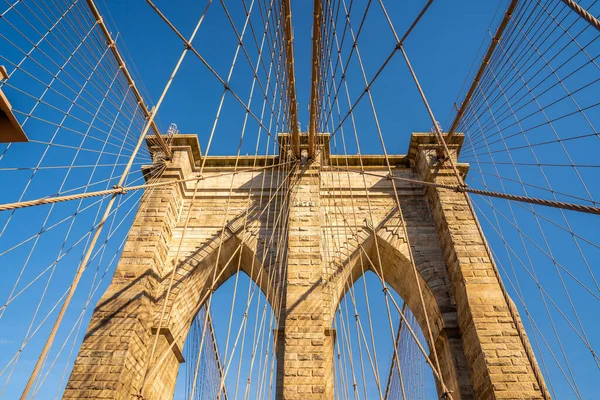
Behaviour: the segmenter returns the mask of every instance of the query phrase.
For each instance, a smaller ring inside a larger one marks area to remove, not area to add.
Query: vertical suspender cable
[[[309,129],[308,144],[309,148],[308,152],[310,157],[314,157],[315,153],[315,143],[318,126],[317,125],[317,121],[319,113],[319,99],[318,99],[321,76],[321,46],[320,48],[323,16],[322,4],[322,0],[314,0],[313,25],[312,52],[312,70],[311,89],[310,112]]]
[[[300,143],[297,112],[297,103],[295,83],[294,57],[293,50],[293,38],[292,19],[290,0],[282,0],[282,17],[284,21],[284,31],[287,72],[287,84],[289,115],[288,121],[290,126],[291,133],[292,149],[294,154],[298,159],[300,156]]]

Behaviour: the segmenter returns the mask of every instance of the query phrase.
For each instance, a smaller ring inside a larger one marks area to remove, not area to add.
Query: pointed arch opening
[[[278,307],[270,300],[278,297],[274,271],[266,268],[248,244],[236,234],[224,230],[180,258],[173,282],[163,278],[161,290],[163,294],[154,310],[154,333],[159,325],[166,342],[176,341],[173,350],[178,360],[177,364],[172,361],[163,370],[158,372],[155,385],[172,381],[174,398],[231,398],[227,392],[254,393],[250,398],[272,392],[270,387],[257,386],[261,376],[269,378],[275,365],[272,361],[274,340],[273,331],[277,325],[273,307]],[[171,291],[169,298],[165,295],[170,285]],[[239,380],[241,376],[247,376],[243,383]]]
[[[194,317],[183,348],[185,363],[181,365],[175,388],[174,399],[180,399],[273,399],[275,391],[276,377],[275,337],[274,332],[277,326],[277,319],[272,307],[262,290],[246,273],[238,271],[221,284],[198,314]]]
[[[437,391],[434,376],[419,346],[429,353],[427,341],[415,317],[399,295],[393,289],[383,292],[381,281],[373,271],[367,270],[348,289],[338,305],[333,322],[333,327],[336,332],[336,342],[334,358],[335,392],[338,399],[367,398],[380,398],[392,400],[405,398],[416,399],[436,398]],[[406,318],[402,319],[396,305]]]
[[[373,230],[355,250],[338,270],[336,285],[337,291],[334,295],[334,311],[339,312],[345,299],[356,289],[358,283],[362,282],[363,292],[365,279],[377,281],[378,289],[371,289],[379,292],[378,296],[387,296],[386,313],[391,313],[398,317],[404,304],[416,324],[415,332],[420,332],[420,355],[426,354],[430,362],[427,367],[430,373],[434,367],[448,390],[459,394],[461,399],[472,399],[472,392],[469,388],[471,378],[467,369],[465,355],[456,319],[456,310],[448,280],[436,270],[441,265],[444,269],[444,263],[436,265],[429,261],[433,256],[421,257],[419,253],[421,245],[419,241],[411,241],[413,247],[414,265],[411,261],[406,241],[383,230]],[[438,396],[444,393],[440,379],[436,377]],[[394,354],[393,347],[389,348],[386,354]],[[388,322],[387,337],[391,336]],[[365,291],[367,300],[371,292]],[[398,296],[396,301],[391,292]],[[383,383],[379,382],[378,390]],[[411,335],[414,339],[416,333]]]

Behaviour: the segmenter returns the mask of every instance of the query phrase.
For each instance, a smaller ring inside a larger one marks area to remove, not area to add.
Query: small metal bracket
[[[127,190],[122,186],[118,185],[114,185],[113,188],[113,189],[118,190],[117,194],[126,194],[127,192]]]

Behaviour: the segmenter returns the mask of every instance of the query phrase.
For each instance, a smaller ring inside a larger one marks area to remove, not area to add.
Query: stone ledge
[[[416,157],[417,151],[420,145],[437,145],[437,140],[436,135],[431,133],[417,132],[413,132],[411,136],[408,152],[408,157],[413,163]],[[460,151],[462,147],[464,140],[464,133],[455,133],[449,139],[447,134],[444,134],[444,136],[448,145],[454,145],[458,146],[457,155],[460,155]]]
[[[265,156],[206,156],[205,168],[233,169],[237,164],[237,168],[260,167],[279,163],[279,155]],[[429,133],[413,132],[407,154],[388,155],[387,159],[392,167],[408,167],[414,164],[418,147],[422,145],[437,145],[436,135]],[[366,167],[387,167],[386,156],[370,154],[364,155],[329,155],[329,146],[327,145],[325,150],[328,165],[346,167],[344,166],[354,167],[362,165]],[[201,150],[197,134],[177,134],[171,138],[171,146],[174,151],[188,151],[194,167],[199,167],[202,162]],[[455,133],[450,139],[448,145],[457,146],[459,154],[464,141],[464,133]],[[151,154],[161,150],[152,141],[153,135],[149,135],[145,138]],[[280,142],[285,142],[290,134],[280,133]],[[319,140],[326,138],[330,134],[319,134]],[[305,139],[306,135],[301,135],[301,139]]]
[[[200,165],[201,159],[201,150],[198,136],[194,134],[177,134],[168,140],[170,140],[170,146],[173,151],[190,151],[190,159],[194,165]],[[162,151],[154,142],[154,135],[147,135],[145,139],[151,155],[153,156],[155,152]],[[167,135],[162,135],[164,139],[168,139]]]
[[[172,334],[170,329],[163,326],[160,330],[160,334],[164,336],[170,347],[172,344],[172,351],[177,360],[181,363],[185,362],[181,349],[177,343],[173,344],[174,338]],[[153,327],[152,331],[153,336],[157,332],[157,328]]]
[[[437,150],[439,147],[436,135],[431,133],[425,133],[413,132],[412,134],[407,157],[409,165],[413,167],[417,164],[417,160],[419,156],[419,151]],[[469,163],[460,163],[456,161],[460,157],[460,153],[464,140],[464,133],[456,133],[447,140],[447,145],[450,151],[451,155],[456,151],[455,165],[465,180],[469,169]],[[429,166],[436,169],[436,175],[443,175],[443,170],[447,170],[445,174],[452,174],[448,164],[432,161]],[[447,134],[444,136],[448,139]]]

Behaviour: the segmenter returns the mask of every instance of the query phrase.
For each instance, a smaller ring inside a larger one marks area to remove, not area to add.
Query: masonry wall
[[[322,283],[322,246],[320,184],[320,167],[318,163],[300,165],[292,177],[293,183],[290,195],[286,279],[283,291],[283,305],[280,312],[279,327],[277,338],[277,398],[293,400],[298,399],[314,399],[333,398],[332,364],[333,358],[333,332],[331,328],[331,317],[325,300],[327,296]]]
[[[515,399],[542,399],[546,395],[543,381],[539,381],[534,372],[539,370],[527,338],[516,329],[520,322],[516,309],[501,287],[499,275],[493,264],[480,229],[465,194],[446,189],[428,187],[426,195],[437,230],[456,303],[459,329],[463,339],[464,350],[471,373],[473,390],[477,399]],[[455,186],[456,180],[447,164],[441,168],[436,160],[436,145],[425,144],[420,146],[415,163],[422,179]],[[460,148],[455,145],[452,151],[457,152]]]
[[[172,236],[181,202],[180,188],[174,185],[148,191],[145,195],[130,232],[111,284],[98,303],[82,344],[63,396],[66,399],[131,399],[131,395],[141,386],[144,372],[150,365],[148,351],[152,341],[152,314],[157,297],[158,288],[163,275]],[[161,387],[163,393],[168,394],[173,385],[176,372],[162,376],[167,381],[155,380],[156,386]],[[179,363],[173,356],[164,361],[172,370]],[[178,179],[180,170],[173,174],[166,174],[164,179]]]
[[[328,167],[340,165],[341,158],[325,156],[317,162],[304,162],[291,171],[279,168],[233,173],[228,159],[209,160],[198,185],[191,181],[146,192],[112,282],[97,306],[63,398],[129,399],[140,392],[145,400],[172,398],[183,346],[192,320],[210,294],[237,272],[247,273],[265,294],[278,318],[279,328],[275,333],[277,357],[277,399],[334,399],[333,358],[336,335],[331,321],[338,305],[353,283],[368,270],[374,271],[406,301],[425,334],[432,361],[443,378],[444,386],[438,385],[440,396],[449,391],[454,399],[498,399],[543,398],[539,381],[534,374],[535,362],[527,354],[527,340],[516,330],[514,309],[511,313],[476,223],[462,194],[384,178],[390,172],[378,158],[367,156],[365,170],[378,176],[362,174],[360,165],[346,166],[351,172]],[[431,137],[414,135],[408,156],[393,156],[392,173],[397,177],[453,183],[447,170],[436,165]],[[188,178],[199,171],[198,151],[193,137],[182,135],[175,141],[174,158],[162,179]]]

